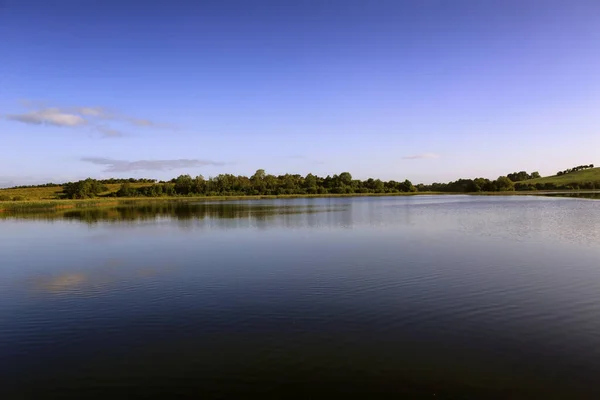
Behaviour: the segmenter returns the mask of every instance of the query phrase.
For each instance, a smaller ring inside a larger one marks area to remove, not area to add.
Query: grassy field
[[[63,190],[63,186],[55,186],[51,187],[26,188],[12,189],[0,189],[0,202],[5,201],[11,201],[15,200],[22,201],[30,201],[53,200],[59,199]],[[100,194],[102,196],[110,194],[118,191],[122,184],[107,184],[108,191]],[[147,183],[132,183],[130,187],[137,188],[152,185]]]
[[[600,168],[594,168],[575,172],[559,176],[553,176],[545,177],[534,179],[527,180],[519,182],[521,184],[530,184],[534,185],[539,183],[542,184],[551,183],[557,185],[563,185],[576,184],[584,182],[600,182]]]
[[[55,197],[44,198],[38,193],[31,194],[31,199],[19,201],[0,201],[0,212],[46,211],[101,207],[113,207],[118,205],[131,204],[147,204],[159,202],[174,201],[186,202],[195,201],[219,201],[242,200],[279,199],[306,198],[341,197],[371,197],[394,196],[430,195],[442,193],[437,192],[403,193],[381,193],[359,194],[329,194],[325,195],[321,194],[309,195],[269,195],[247,196],[201,196],[195,197],[191,196],[161,197],[132,197],[120,198],[110,197],[79,200],[60,200]],[[0,193],[5,191],[10,192],[22,190],[37,191],[51,193],[56,193],[57,189],[49,188],[37,188],[35,189],[1,189]],[[120,185],[115,185],[117,191]]]

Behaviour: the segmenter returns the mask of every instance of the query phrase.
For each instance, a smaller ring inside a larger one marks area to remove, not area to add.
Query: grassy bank
[[[561,175],[557,175],[533,179],[526,180],[518,182],[520,184],[534,185],[539,184],[553,184],[557,186],[568,185],[578,185],[587,182],[600,182],[600,168],[593,168]]]
[[[11,201],[32,201],[55,200],[60,199],[63,193],[63,186],[51,186],[49,187],[17,188],[5,189],[0,189],[0,202]],[[108,196],[118,191],[122,184],[107,184],[105,185],[108,189],[106,192],[100,193],[100,196]],[[130,187],[137,188],[152,185],[145,183],[132,183]]]
[[[520,191],[491,192],[481,192],[465,193],[466,195],[481,196],[516,196],[539,195],[562,194],[574,194],[572,195],[591,193],[600,193],[600,190],[595,189],[587,190],[542,190]]]
[[[23,211],[49,211],[65,209],[105,207],[111,207],[128,204],[145,204],[157,202],[166,202],[215,201],[248,200],[279,199],[308,198],[329,198],[352,197],[373,197],[396,196],[407,196],[424,195],[443,194],[438,192],[415,192],[413,193],[379,193],[357,194],[320,194],[298,195],[268,195],[246,196],[200,196],[194,197],[190,196],[160,197],[128,197],[120,198],[110,197],[79,200],[70,200],[46,199],[19,201],[0,201],[0,212]]]
[[[113,207],[121,205],[147,204],[165,202],[201,202],[221,201],[308,198],[329,198],[362,197],[407,196],[432,195],[474,195],[487,196],[540,195],[564,193],[593,193],[599,191],[589,190],[550,190],[528,191],[487,192],[469,193],[419,192],[345,194],[271,195],[243,196],[201,196],[125,197],[120,198],[112,197],[100,197],[91,199],[75,200],[61,199],[52,196],[62,191],[62,187],[47,187],[49,188],[17,189],[2,189],[0,193],[8,192],[13,193],[35,193],[27,200],[0,201],[0,212],[6,213],[11,212],[39,212],[102,207]],[[110,189],[118,190],[119,184]]]

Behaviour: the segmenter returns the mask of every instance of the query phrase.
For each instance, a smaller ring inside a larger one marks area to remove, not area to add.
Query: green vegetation
[[[448,193],[465,193],[488,192],[501,192],[514,191],[514,183],[505,176],[502,176],[493,181],[486,178],[464,179],[460,179],[456,181],[448,183],[434,183],[430,185],[417,184],[417,189],[420,191],[432,191]]]
[[[575,172],[582,171],[582,170],[594,168],[594,165],[592,164],[588,165],[582,165],[572,168],[568,169],[564,171],[560,171],[556,174],[559,176],[572,173],[573,172]]]
[[[224,218],[228,219],[247,218],[258,220],[265,220],[276,215],[313,214],[340,210],[341,208],[335,206],[301,205],[275,205],[268,203],[250,206],[247,202],[184,201],[180,199],[175,201],[149,200],[118,200],[111,203],[104,202],[105,207],[89,207],[90,202],[82,201],[74,202],[75,207],[45,210],[37,209],[33,211],[26,209],[15,210],[9,213],[0,213],[0,219],[7,219],[14,218],[36,220],[62,220],[69,219],[87,222],[91,224],[99,222],[115,222],[153,220],[158,216],[171,217],[180,220],[211,218]]]
[[[575,168],[568,170],[556,175],[547,177],[525,180],[516,184],[516,190],[570,190],[593,189],[600,189],[600,168],[593,168],[593,164],[584,168]]]
[[[64,185],[63,193],[66,198],[75,199],[83,199],[92,198],[97,196],[101,193],[105,192],[109,189],[105,185],[94,179],[88,178],[88,179]]]
[[[0,189],[0,202],[13,201],[41,201],[63,199],[67,197],[64,190],[69,183],[62,185],[45,186],[47,185],[21,187],[5,189]],[[106,191],[97,194],[96,197],[105,197],[110,196],[120,188],[121,184],[104,184]],[[148,183],[132,183],[132,187],[139,187],[148,186]]]
[[[529,174],[525,171],[521,171],[519,172],[515,172],[507,175],[507,178],[511,180],[513,182],[517,182],[532,179],[540,178],[540,174],[537,171],[530,174]]]
[[[73,208],[80,209],[84,209],[102,207],[111,207],[125,205],[135,205],[157,203],[170,203],[177,202],[188,203],[193,201],[204,202],[223,201],[277,199],[308,198],[369,196],[375,197],[386,196],[408,196],[422,194],[440,194],[427,192],[421,193],[412,192],[414,193],[401,193],[389,194],[383,193],[361,194],[289,195],[224,196],[165,196],[153,198],[149,197],[129,197],[125,198],[107,197],[102,197],[91,199],[44,200],[8,201],[0,201],[0,217],[5,216],[4,212],[9,212],[11,216],[19,212],[42,212],[68,210]]]
[[[167,182],[150,179],[116,179],[100,180],[88,179],[61,185],[49,184],[34,186],[24,186],[7,189],[0,189],[0,211],[7,210],[42,208],[61,208],[70,206],[67,200],[95,200],[91,203],[80,203],[87,207],[91,204],[101,205],[105,201],[114,201],[118,198],[127,199],[159,198],[164,199],[195,198],[217,200],[229,199],[299,197],[385,195],[404,195],[424,193],[507,193],[519,191],[600,189],[600,168],[595,168],[590,164],[568,169],[555,176],[542,178],[538,172],[529,173],[525,171],[511,173],[493,180],[485,178],[461,179],[447,183],[419,184],[415,186],[408,179],[401,182],[375,179],[357,180],[348,172],[325,177],[321,177],[311,174],[303,176],[297,174],[271,175],[260,169],[251,177],[223,174],[206,179],[202,176],[181,175]]]
[[[114,195],[118,197],[133,197],[188,196],[246,196],[269,195],[315,195],[338,194],[379,194],[412,193],[417,192],[416,188],[408,179],[403,182],[389,181],[385,182],[378,179],[356,180],[347,172],[323,178],[310,174],[306,176],[287,174],[278,176],[266,174],[264,170],[259,170],[251,177],[222,174],[212,178],[206,179],[201,175],[194,177],[187,175],[182,175],[168,182],[163,182],[144,187],[134,188],[130,183],[124,183]]]
[[[424,190],[451,193],[477,193],[488,192],[537,191],[573,190],[600,189],[600,168],[594,168],[593,164],[590,164],[569,169],[555,176],[542,178],[538,172],[529,173],[525,171],[515,172],[499,177],[495,182],[485,178],[467,179],[460,179],[454,182],[446,183],[435,183],[431,185],[418,185],[416,186],[419,191]]]

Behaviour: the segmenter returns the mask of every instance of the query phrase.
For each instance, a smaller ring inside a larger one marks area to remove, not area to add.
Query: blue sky
[[[334,0],[254,1],[237,0],[185,1],[0,0],[0,186],[97,177],[153,177],[165,180],[183,173],[208,176],[226,173],[249,175],[261,167],[270,173],[331,174],[348,171],[358,178],[406,179],[426,183],[478,176],[494,178],[517,170],[538,170],[544,175],[579,164],[598,163],[600,105],[600,1],[505,0],[469,1]]]

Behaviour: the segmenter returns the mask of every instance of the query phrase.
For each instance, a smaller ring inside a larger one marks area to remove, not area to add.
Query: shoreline
[[[246,196],[242,195],[220,196],[175,196],[153,197],[127,197],[117,198],[113,197],[85,199],[60,199],[38,200],[6,201],[0,201],[0,213],[5,213],[13,211],[53,211],[86,208],[105,207],[124,205],[132,205],[140,203],[171,202],[199,202],[222,201],[263,200],[307,198],[334,198],[357,197],[398,197],[431,195],[442,196],[454,196],[458,195],[477,196],[515,196],[565,194],[586,194],[600,193],[598,190],[571,190],[555,191],[517,191],[495,192],[452,193],[444,192],[411,192],[389,193],[363,193],[341,194],[306,194],[284,195],[252,195]]]
[[[203,202],[216,201],[266,200],[281,199],[308,198],[330,198],[353,197],[389,197],[431,195],[451,194],[452,193],[430,192],[402,192],[398,193],[380,193],[326,194],[306,194],[284,195],[242,195],[220,196],[172,196],[150,197],[102,197],[87,199],[58,199],[36,200],[8,201],[0,201],[0,212],[20,211],[31,210],[53,210],[113,206],[142,203],[165,202],[186,202],[199,201]]]

